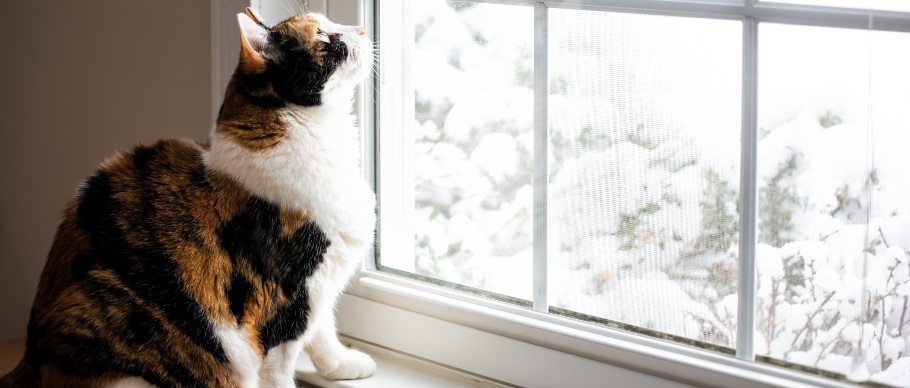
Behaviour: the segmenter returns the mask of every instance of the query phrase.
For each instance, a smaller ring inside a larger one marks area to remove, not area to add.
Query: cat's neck
[[[351,110],[352,91],[346,95],[340,92],[325,94],[321,104],[310,106],[288,104],[273,106],[259,104],[248,96],[228,94],[210,139],[211,146],[205,158],[206,165],[233,178],[253,194],[284,207],[305,209],[312,200],[312,187],[338,181],[340,176],[359,176],[359,136]]]
[[[222,106],[216,123],[217,127],[243,126],[248,125],[250,129],[254,129],[253,125],[267,128],[271,126],[276,115],[289,111],[297,112],[311,117],[315,120],[332,120],[348,116],[352,113],[352,107],[354,91],[354,85],[336,84],[311,99],[311,104],[301,105],[282,101],[270,88],[259,85],[255,85],[255,81],[246,80],[251,76],[241,77],[235,75],[228,85]]]
[[[348,124],[352,124],[353,116],[353,92],[340,92],[332,94],[323,94],[320,105],[304,106],[293,104],[287,104],[280,110],[286,120],[290,117],[294,117],[296,122],[289,122],[290,125],[304,126],[308,131],[319,131],[323,129],[329,129],[336,130],[339,122],[343,122]]]

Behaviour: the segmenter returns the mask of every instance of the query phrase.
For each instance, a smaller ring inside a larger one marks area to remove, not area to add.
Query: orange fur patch
[[[248,97],[238,92],[226,94],[218,122],[217,131],[230,137],[242,146],[253,151],[260,151],[272,148],[281,142],[287,135],[287,124],[277,109],[264,108],[251,103]],[[236,80],[232,80],[227,87],[229,91],[238,87]]]
[[[320,22],[316,18],[309,15],[301,15],[290,19],[283,23],[274,27],[286,36],[293,36],[300,43],[302,47],[306,47],[308,52],[312,55],[317,65],[322,66],[324,62],[324,52],[322,48],[323,43],[316,38],[317,33],[320,29]]]

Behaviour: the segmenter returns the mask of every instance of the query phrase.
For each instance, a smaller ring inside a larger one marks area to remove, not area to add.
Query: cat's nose
[[[361,27],[357,27],[356,30],[357,34],[360,35],[365,35],[366,33],[365,29]]]

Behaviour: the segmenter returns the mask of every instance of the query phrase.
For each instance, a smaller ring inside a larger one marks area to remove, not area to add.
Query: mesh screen
[[[742,26],[741,22],[589,11],[551,9],[549,14],[550,82],[549,112],[551,145],[549,208],[549,275],[550,304],[557,308],[730,347],[735,344],[739,161],[740,157]]]
[[[843,373],[849,369],[854,356],[859,357],[878,382],[910,382],[910,376],[898,377],[910,369],[910,312],[908,306],[910,275],[907,253],[910,249],[910,180],[905,170],[910,163],[910,121],[907,116],[910,99],[910,34],[764,24],[759,28],[759,117],[760,135],[758,159],[759,206],[759,241],[756,260],[758,273],[756,354]],[[866,272],[866,297],[862,296],[864,267]],[[861,346],[866,354],[854,355]]]

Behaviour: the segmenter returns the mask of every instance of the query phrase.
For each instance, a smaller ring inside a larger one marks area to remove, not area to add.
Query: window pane
[[[876,381],[902,386],[910,385],[910,312],[908,308],[910,273],[907,253],[910,249],[910,183],[906,169],[910,164],[910,119],[907,115],[910,97],[910,34],[762,24],[759,37],[759,241],[756,264],[758,269],[756,354],[842,373],[849,370],[862,333],[865,364]],[[867,262],[867,314],[861,316],[864,261]],[[874,160],[867,159],[867,138],[874,144]]]
[[[560,309],[728,347],[735,345],[739,173],[741,123],[742,23],[734,21],[553,9],[549,10],[551,170],[549,196],[550,304]]]
[[[412,2],[415,41],[410,69],[416,96],[414,124],[414,244],[416,251],[416,273],[454,283],[523,299],[530,299],[532,276],[532,232],[531,191],[533,93],[533,7],[429,0]]]
[[[768,2],[811,5],[837,7],[867,9],[898,11],[910,11],[910,3],[906,0],[769,0]]]

